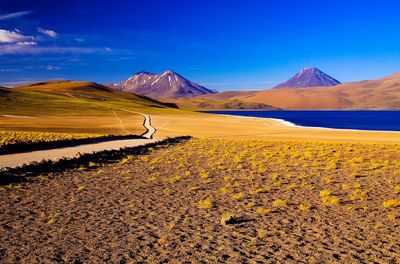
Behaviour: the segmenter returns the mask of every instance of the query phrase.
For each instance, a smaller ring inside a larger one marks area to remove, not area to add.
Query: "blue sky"
[[[287,79],[304,67],[317,67],[342,82],[378,78],[400,70],[400,1],[390,0],[383,1],[363,0],[309,0],[297,1],[281,0],[213,1],[205,0],[199,1],[177,0],[161,1],[104,1],[100,0],[94,1],[40,1],[0,0],[0,84],[7,85],[51,79],[91,80],[101,83],[110,83],[122,80],[141,70],[160,72],[169,68],[202,85],[219,90],[258,89],[269,88]]]

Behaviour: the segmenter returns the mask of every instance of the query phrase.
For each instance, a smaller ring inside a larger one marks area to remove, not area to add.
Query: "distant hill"
[[[126,80],[112,85],[114,88],[129,92],[154,98],[177,98],[192,97],[205,94],[216,93],[216,91],[206,88],[195,83],[172,71],[166,71],[160,74],[157,74],[143,71],[135,74]]]
[[[313,68],[306,68],[302,70],[287,81],[276,86],[273,88],[302,88],[306,87],[327,86],[334,86],[340,84],[340,82],[320,70],[316,68],[312,67]]]
[[[204,95],[196,98],[197,99],[213,101],[230,100],[236,100],[255,103],[261,103],[282,109],[400,109],[400,72],[380,79],[345,83],[334,86],[323,86],[300,88],[283,88],[258,91],[236,91],[224,92],[217,94]]]
[[[230,99],[227,100],[219,98],[216,100],[201,97],[196,97],[176,99],[169,99],[170,102],[174,103],[179,106],[179,108],[187,109],[192,110],[239,110],[243,109],[262,110],[279,110],[279,109],[264,103],[248,102],[234,99],[230,100]]]
[[[114,108],[135,109],[170,109],[173,104],[166,104],[150,98],[125,92],[104,86],[96,83],[90,82],[58,81],[51,81],[47,82],[42,82],[23,85],[12,88],[0,88],[0,114],[25,115],[29,116],[34,115],[102,115],[108,109]]]

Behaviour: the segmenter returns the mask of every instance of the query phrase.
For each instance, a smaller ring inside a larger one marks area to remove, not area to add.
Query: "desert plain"
[[[272,263],[277,262],[310,263],[330,262],[351,263],[363,262],[394,263],[399,260],[400,240],[399,236],[400,180],[399,145],[400,137],[398,132],[382,132],[291,127],[272,119],[246,118],[186,112],[184,114],[158,113],[152,114],[152,124],[157,130],[155,139],[187,135],[193,136],[173,143],[152,146],[138,153],[129,148],[125,150],[122,157],[91,160],[74,168],[50,172],[27,174],[23,181],[17,181],[1,186],[0,257],[4,263],[23,262],[91,263],[106,262],[117,263],[158,262],[219,263]],[[115,120],[116,129],[121,124]]]

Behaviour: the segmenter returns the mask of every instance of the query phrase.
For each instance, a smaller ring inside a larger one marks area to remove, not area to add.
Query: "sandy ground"
[[[143,125],[143,116],[138,114],[127,114],[126,112],[109,110],[105,112],[103,116],[68,116],[64,117],[44,116],[0,116],[0,129],[4,130],[21,131],[51,132],[74,133],[84,133],[107,134],[119,135],[134,134],[140,135],[145,132]]]
[[[163,138],[169,136],[189,135],[202,138],[240,138],[278,140],[307,140],[352,142],[389,143],[400,143],[400,132],[387,132],[347,130],[322,129],[299,127],[289,127],[271,119],[229,116],[206,114],[195,114],[191,115],[152,115],[152,123],[157,129],[156,138]]]
[[[97,164],[95,160],[85,168],[30,177],[29,181],[0,187],[0,262],[9,263],[63,262],[68,263],[183,263],[398,263],[400,259],[399,223],[400,219],[400,165],[399,146],[400,132],[347,131],[290,127],[269,119],[232,117],[203,114],[188,115],[152,115],[152,125],[157,128],[156,139],[180,135],[191,135],[199,138],[181,144],[152,148],[148,154],[126,157],[116,164]]]
[[[398,198],[399,147],[395,145],[310,143],[244,140],[194,139],[184,143],[152,149],[148,154],[124,158],[117,164],[98,164],[96,168],[75,170],[32,177],[29,182],[4,186],[0,189],[0,262],[5,263],[191,263],[394,263],[400,262],[399,207],[383,205],[385,201]],[[221,221],[228,212],[234,216],[226,225]]]

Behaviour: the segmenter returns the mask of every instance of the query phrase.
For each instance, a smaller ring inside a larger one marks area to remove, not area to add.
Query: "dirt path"
[[[117,150],[121,148],[132,147],[143,145],[156,142],[157,141],[152,139],[156,130],[151,123],[151,118],[149,115],[123,109],[114,109],[142,115],[145,119],[143,125],[147,131],[141,136],[146,139],[134,139],[114,140],[106,142],[87,144],[71,147],[59,148],[48,150],[37,151],[4,155],[0,155],[0,168],[10,168],[17,167],[24,164],[28,164],[34,162],[39,162],[43,160],[57,160],[63,158],[72,158],[82,154],[84,154],[108,150]],[[130,133],[125,127],[122,120],[117,115],[113,108],[113,112],[116,118],[119,122],[122,130],[124,130],[128,134]]]
[[[81,99],[69,93],[63,93],[66,95],[72,98],[77,99]]]
[[[142,136],[149,139],[152,139],[154,134],[155,134],[156,130],[152,125],[151,122],[151,118],[149,115],[142,113],[119,108],[111,107],[111,108],[116,119],[118,120],[121,130],[128,134],[130,134],[130,133],[126,128],[123,122],[118,116],[115,112],[115,110],[123,111],[125,112],[142,115],[144,119],[143,127],[144,126],[146,130],[146,131]],[[81,99],[69,93],[63,93],[66,95],[72,98],[79,99]]]
[[[142,113],[128,110],[124,109],[117,108],[113,108],[114,110],[118,110],[123,111],[130,113],[142,115],[144,117],[144,121],[143,125],[146,129],[146,131],[142,136],[151,140],[156,132],[156,129],[152,126],[151,122],[151,118],[150,115],[149,115]]]
[[[144,124],[144,126],[147,130],[148,131],[144,134],[142,136],[149,139],[152,139],[154,134],[155,134],[156,130],[151,124],[151,117],[148,115],[144,115],[145,119]]]
[[[12,167],[16,167],[24,164],[46,160],[57,160],[63,158],[72,158],[82,154],[90,153],[107,150],[117,150],[121,148],[132,147],[143,145],[156,142],[156,140],[150,139],[126,139],[124,140],[116,140],[105,142],[89,144],[85,144],[77,146],[37,151],[23,153],[19,153],[6,155],[0,155],[0,168]]]

